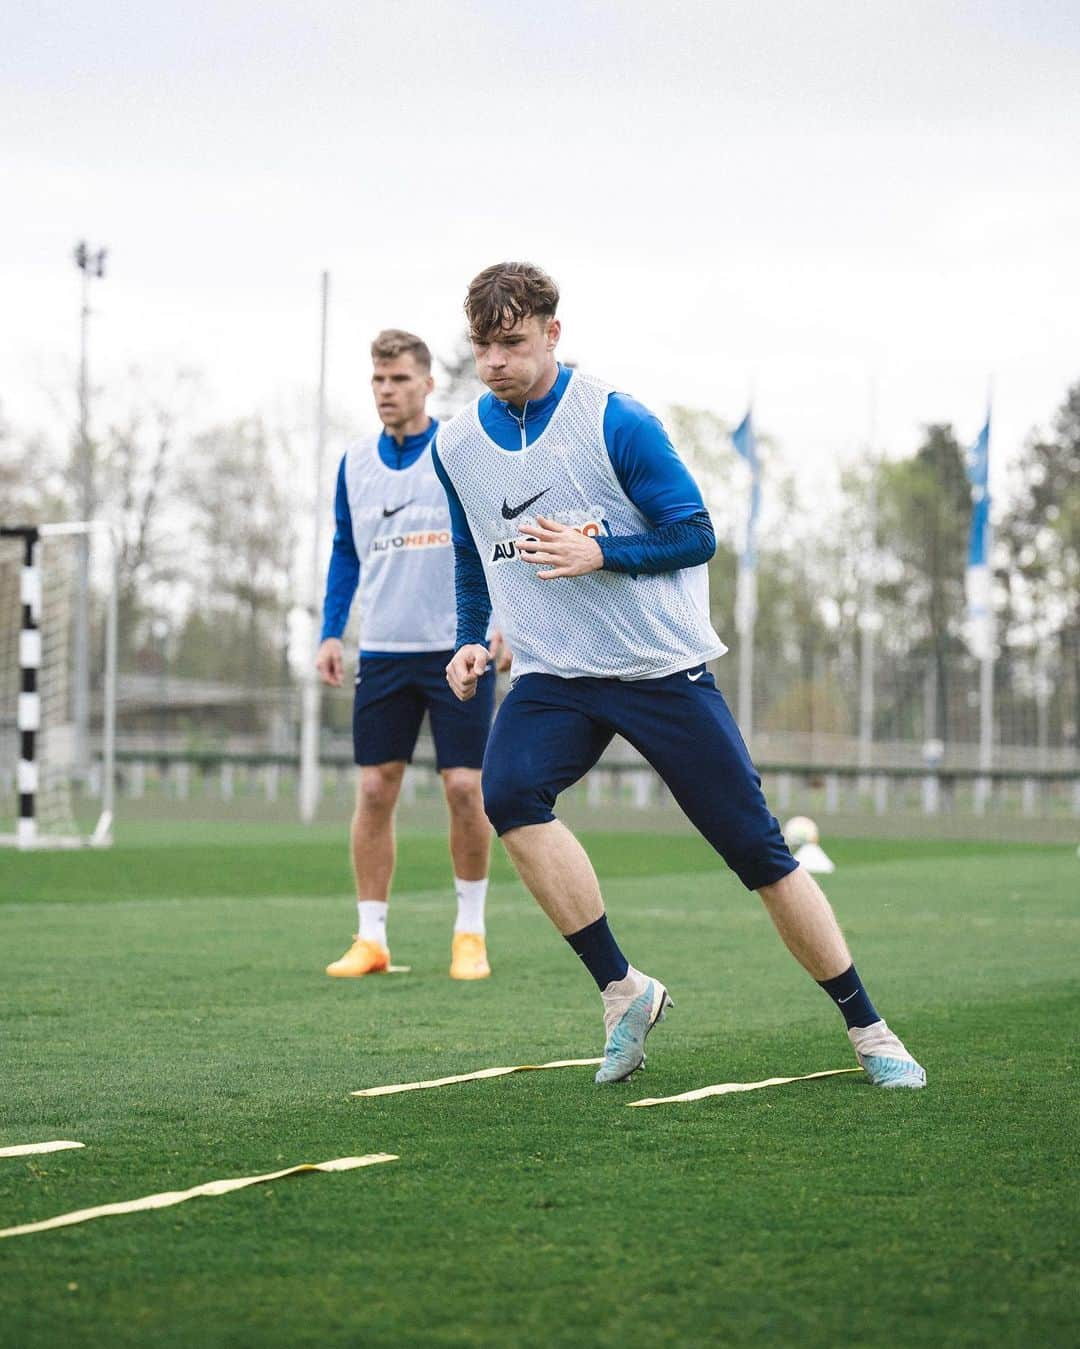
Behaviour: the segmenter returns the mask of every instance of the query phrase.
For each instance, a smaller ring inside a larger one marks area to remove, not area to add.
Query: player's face
[[[378,415],[384,426],[392,433],[411,433],[422,431],[426,425],[426,399],[434,387],[432,376],[418,365],[414,353],[408,352],[389,359],[376,359],[373,364],[372,387]]]
[[[531,398],[541,396],[550,388],[556,365],[554,353],[561,331],[559,320],[532,315],[479,341],[473,338],[472,344],[478,376],[496,396],[520,407]]]

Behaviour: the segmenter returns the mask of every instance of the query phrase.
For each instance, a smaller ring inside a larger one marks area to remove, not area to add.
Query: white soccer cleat
[[[860,1065],[874,1085],[889,1089],[896,1088],[920,1089],[926,1085],[926,1072],[909,1053],[899,1038],[889,1028],[883,1019],[866,1027],[849,1029],[848,1034]]]
[[[631,967],[626,976],[616,984],[610,984],[603,994],[606,1039],[603,1062],[595,1075],[595,1083],[602,1084],[623,1081],[643,1065],[645,1060],[645,1040],[653,1026],[662,1020],[673,1003],[665,986]]]

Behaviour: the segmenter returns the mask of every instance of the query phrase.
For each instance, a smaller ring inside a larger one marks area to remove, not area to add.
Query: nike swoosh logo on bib
[[[410,500],[395,508],[391,509],[383,508],[383,518],[389,518],[395,515],[406,507],[407,505],[412,504],[412,498]]]
[[[517,517],[531,505],[540,499],[549,489],[543,489],[542,491],[529,498],[518,506],[512,507],[508,504],[505,496],[502,506],[502,515],[504,519],[511,520]]]

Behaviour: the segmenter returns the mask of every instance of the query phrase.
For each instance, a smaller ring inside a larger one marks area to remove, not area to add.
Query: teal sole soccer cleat
[[[860,1063],[873,1085],[885,1088],[908,1088],[917,1089],[926,1086],[926,1072],[914,1059],[897,1059],[878,1056],[860,1057]]]
[[[674,1005],[664,985],[643,975],[647,979],[643,990],[625,995],[605,996],[605,1027],[607,1035],[603,1061],[594,1078],[597,1085],[623,1081],[645,1063],[645,1041],[650,1031],[666,1014],[668,1008]]]
[[[910,1054],[900,1040],[888,1027],[884,1021],[879,1021],[868,1027],[850,1029],[848,1033],[860,1065],[873,1085],[888,1089],[896,1088],[919,1089],[926,1086],[926,1072]]]

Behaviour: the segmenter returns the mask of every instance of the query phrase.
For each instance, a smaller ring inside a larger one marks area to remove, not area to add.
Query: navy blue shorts
[[[520,676],[502,703],[489,739],[483,767],[485,810],[497,832],[554,820],[553,807],[559,793],[583,777],[595,764],[616,733],[622,735],[657,771],[689,819],[751,890],[777,881],[797,866],[765,801],[758,775],[730,710],[704,665],[665,677],[630,681],[604,678],[562,678],[544,673]]]
[[[362,655],[357,674],[353,714],[354,761],[360,766],[411,760],[425,711],[429,715],[438,769],[481,767],[494,707],[495,673],[491,666],[481,679],[475,697],[465,703],[458,700],[447,684],[445,669],[453,654],[452,650],[383,656]]]

